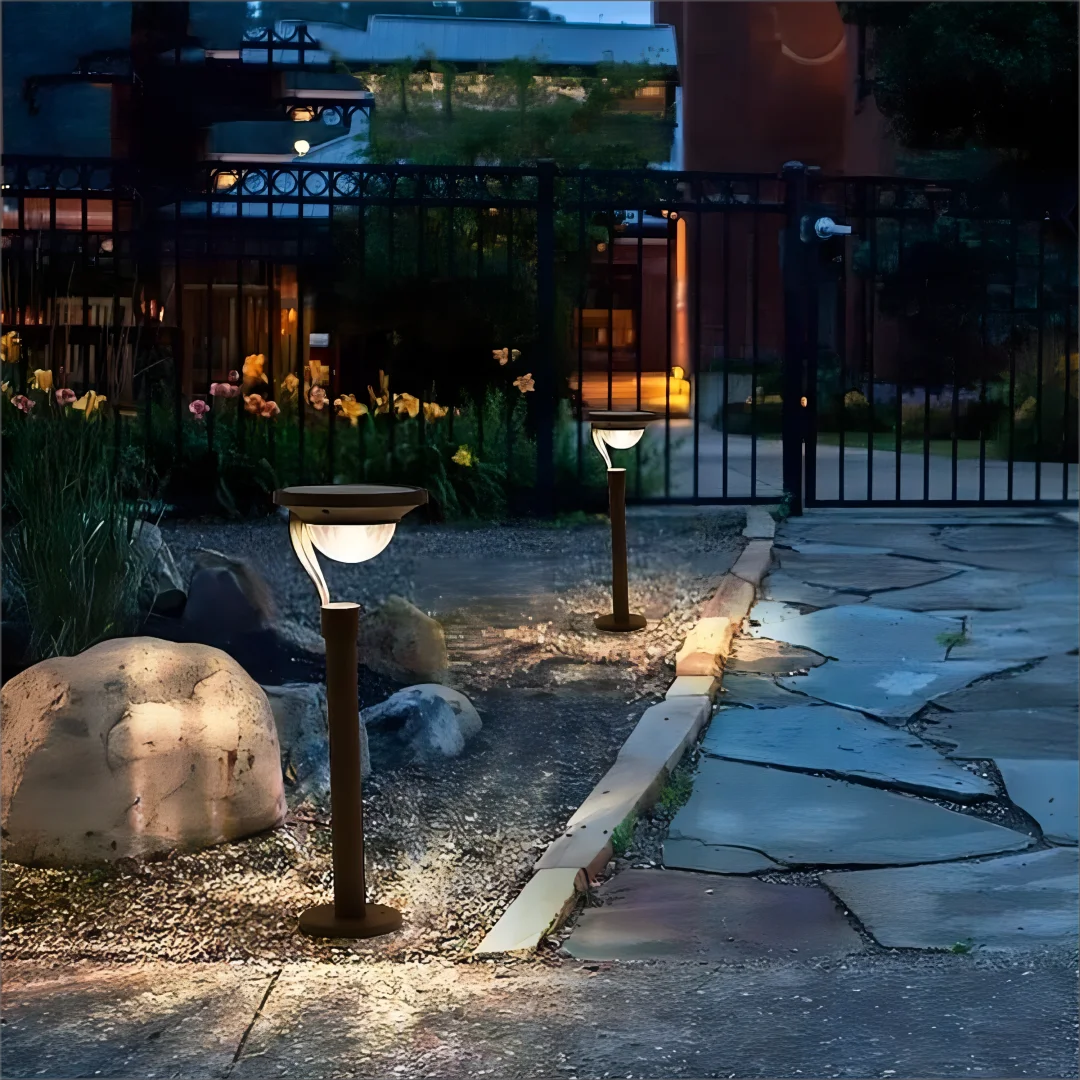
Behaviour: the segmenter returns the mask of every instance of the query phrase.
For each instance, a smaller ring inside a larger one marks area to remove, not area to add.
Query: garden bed
[[[407,917],[404,932],[375,942],[331,945],[300,937],[294,927],[300,909],[331,897],[328,809],[309,802],[294,806],[283,829],[202,852],[81,872],[4,867],[4,957],[59,963],[74,961],[347,959],[353,955],[466,958],[527,879],[535,859],[605,771],[647,704],[661,696],[673,675],[673,655],[698,610],[742,549],[742,511],[698,510],[631,513],[631,606],[651,619],[641,635],[600,635],[592,626],[593,617],[609,608],[610,557],[606,519],[564,526],[402,527],[389,550],[371,565],[326,567],[332,595],[374,606],[396,592],[443,621],[450,654],[452,683],[473,698],[485,725],[460,758],[376,773],[364,788],[370,890],[379,900],[400,907]],[[167,524],[165,537],[183,566],[200,546],[247,558],[266,576],[281,615],[317,629],[318,603],[314,590],[293,556],[282,520],[249,523]]]

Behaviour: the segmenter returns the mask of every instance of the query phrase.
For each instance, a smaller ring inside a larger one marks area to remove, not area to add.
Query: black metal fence
[[[544,162],[528,169],[211,162],[182,177],[156,176],[111,162],[4,160],[3,333],[12,390],[25,389],[35,370],[50,370],[54,385],[106,394],[118,408],[117,439],[152,462],[175,496],[244,475],[262,475],[261,484],[408,477],[485,498],[477,477],[541,510],[602,502],[603,474],[582,418],[589,407],[651,409],[659,418],[631,454],[631,495],[641,501],[778,502],[786,493],[793,504],[1038,502],[1076,498],[1076,287],[1075,196],[894,179],[827,178],[797,166],[775,175],[730,176],[659,171],[566,171]],[[812,224],[825,215],[852,226],[853,235],[818,240]]]

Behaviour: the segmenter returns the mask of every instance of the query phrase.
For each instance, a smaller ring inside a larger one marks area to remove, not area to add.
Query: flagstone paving
[[[928,662],[946,660],[952,636],[959,636],[963,630],[962,619],[895,610],[865,604],[824,609],[772,624],[752,627],[750,636],[771,638],[813,650],[825,656],[844,661],[879,662]]]
[[[957,759],[1038,758],[1076,759],[1080,730],[1077,708],[987,709],[949,713],[935,712],[926,718],[927,726],[925,733],[931,740],[957,744],[947,755]]]
[[[832,779],[705,757],[700,762],[691,797],[671,822],[670,837],[700,841],[704,845],[749,847],[788,867],[871,865],[882,866],[944,861],[1023,849],[1032,843],[1032,837],[915,797]]]
[[[846,708],[859,710],[887,721],[906,721],[936,698],[967,686],[975,680],[1000,671],[1008,662],[943,661],[927,663],[891,662],[865,663],[853,661],[845,663],[830,662],[803,675],[778,679],[779,686]]]
[[[1015,759],[999,758],[994,760],[1002,776],[1009,798],[1037,821],[1048,841],[1064,844],[1078,844],[1078,801],[1080,797],[1080,773],[1077,760]]]
[[[722,710],[714,719],[701,745],[705,753],[728,760],[766,764],[872,782],[884,786],[962,801],[995,794],[994,784],[946,759],[915,736],[868,719],[855,712],[824,706],[803,706],[771,710],[766,713],[743,709]]]
[[[873,516],[814,510],[777,529],[777,566],[766,579],[725,673],[719,708],[703,740],[691,795],[672,820],[663,847],[664,866],[711,874],[717,883],[785,869],[828,871],[820,878],[880,945],[920,949],[1025,950],[1075,944],[1077,935],[1078,663],[1076,530],[1071,524],[1031,513],[883,512]],[[673,934],[685,949],[699,940],[697,928],[649,932],[634,920],[648,910],[662,924],[659,878],[643,878],[625,907],[613,884],[610,904],[589,915],[589,934],[616,953],[634,946],[657,950],[656,935]],[[692,896],[681,909],[689,923],[698,918]],[[965,758],[978,762],[974,770],[950,767]]]
[[[653,870],[630,870],[603,884],[594,898],[603,906],[587,908],[565,949],[575,958],[589,960],[678,958],[689,962],[776,957],[787,959],[795,952],[806,958],[843,956],[862,951],[862,942],[824,889],[767,883],[750,878],[726,878],[708,874]]]
[[[1073,942],[1077,939],[1078,863],[1076,850],[1058,848],[1012,855],[992,860],[825,874],[821,880],[857,917],[879,943],[893,948],[944,949],[956,946],[990,950]]]

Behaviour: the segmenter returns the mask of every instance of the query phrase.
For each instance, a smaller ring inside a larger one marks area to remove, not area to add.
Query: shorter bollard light
[[[591,411],[589,415],[593,442],[607,465],[612,552],[612,613],[595,619],[595,626],[605,632],[629,632],[643,629],[646,624],[645,616],[629,612],[625,503],[626,489],[626,469],[613,468],[608,448],[620,450],[631,448],[639,442],[648,424],[657,417],[655,413],[647,412]]]
[[[321,601],[321,627],[326,646],[327,711],[329,728],[334,902],[316,905],[300,913],[300,931],[315,937],[367,938],[399,930],[403,919],[394,908],[367,902],[364,855],[361,751],[358,694],[358,640],[360,605],[349,602],[331,602],[328,587],[315,554],[316,550],[337,562],[360,563],[375,557],[388,545],[401,518],[412,509],[427,502],[427,492],[420,488],[370,485],[333,485],[286,488],[275,492],[274,503],[289,509],[290,537],[294,551],[316,587]]]

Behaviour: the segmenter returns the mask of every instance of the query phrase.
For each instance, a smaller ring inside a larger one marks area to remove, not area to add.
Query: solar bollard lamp
[[[299,916],[299,930],[312,937],[368,938],[399,930],[403,920],[399,912],[391,907],[367,902],[365,877],[358,674],[358,638],[360,605],[352,602],[331,602],[327,585],[316,556],[316,550],[338,563],[360,563],[375,557],[390,543],[399,520],[412,509],[427,502],[427,492],[421,488],[367,485],[334,485],[284,488],[275,492],[274,503],[289,510],[290,539],[295,553],[317,589],[321,603],[321,630],[326,646],[326,673],[331,783],[333,903],[311,906]]]
[[[643,629],[646,624],[645,616],[629,612],[625,501],[626,489],[626,469],[612,467],[608,449],[630,449],[639,442],[648,424],[657,417],[655,413],[643,411],[591,411],[589,417],[593,442],[607,464],[612,553],[612,613],[595,619],[597,629],[607,632],[630,632]]]

